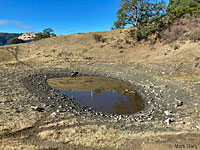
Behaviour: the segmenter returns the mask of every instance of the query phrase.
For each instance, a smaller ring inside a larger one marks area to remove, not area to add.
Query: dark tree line
[[[56,36],[56,34],[52,33],[53,31],[53,29],[49,28],[45,29],[42,31],[44,32],[36,33],[36,39],[34,40],[42,40],[40,39],[48,38]]]

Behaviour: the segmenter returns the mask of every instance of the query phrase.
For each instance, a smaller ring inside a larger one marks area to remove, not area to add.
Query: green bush
[[[183,16],[194,15],[198,17],[200,17],[200,1],[198,0],[170,0],[170,2],[167,8],[167,15],[170,16],[170,17],[172,21],[177,18],[179,18]]]
[[[175,50],[176,50],[180,48],[180,45],[176,44],[173,46],[174,51]]]
[[[54,37],[57,35],[53,33],[50,33],[54,31],[50,28],[46,28],[48,29],[44,29],[43,32],[37,33],[36,32],[36,36],[35,41],[40,40],[46,38]]]
[[[46,37],[42,34],[44,33],[39,32],[41,33],[36,33],[36,36],[35,41],[40,40]]]
[[[24,43],[26,42],[22,40],[17,38],[15,38],[11,40],[10,44],[15,44]]]

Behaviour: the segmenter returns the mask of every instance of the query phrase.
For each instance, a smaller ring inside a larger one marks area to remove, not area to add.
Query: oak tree
[[[137,40],[139,40],[147,36],[149,36],[145,34],[153,31],[150,30],[154,30],[151,28],[155,28],[156,22],[153,20],[157,20],[157,18],[161,17],[165,12],[165,5],[164,1],[150,0],[121,0],[120,4],[120,8],[117,12],[117,20],[118,21],[114,22],[114,28],[118,29],[121,28],[125,27],[126,25],[130,25],[134,26],[135,34]],[[145,33],[144,37],[143,37],[142,33]],[[147,31],[146,33],[146,29],[151,31]],[[154,26],[151,27],[151,25],[152,25]],[[144,29],[144,31],[141,30]]]

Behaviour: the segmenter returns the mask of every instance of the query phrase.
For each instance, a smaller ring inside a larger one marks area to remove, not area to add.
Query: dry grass
[[[184,44],[179,44],[181,47],[175,52],[169,52],[172,48],[168,45],[164,45],[158,42],[154,43],[153,49],[152,51],[152,46],[145,42],[141,42],[136,44],[133,39],[128,37],[127,29],[122,30],[116,30],[103,32],[76,34],[67,35],[43,39],[34,43],[22,44],[18,46],[18,54],[17,56],[18,60],[25,62],[33,63],[32,67],[44,66],[43,67],[51,65],[62,67],[65,65],[69,65],[69,62],[77,61],[84,62],[104,62],[133,63],[139,63],[152,64],[166,62],[173,63],[177,60],[177,63],[191,63],[192,65],[195,56],[191,56],[195,53],[198,54],[198,43],[195,44],[187,42]],[[15,53],[16,46],[11,47],[8,52],[8,50],[4,48],[0,47],[0,50],[3,55],[0,55],[0,63],[7,63],[16,60],[15,56],[11,53],[11,49]],[[94,39],[94,35],[98,35],[106,39],[104,42],[97,42]],[[170,36],[165,37],[173,37],[174,32],[170,32]],[[176,35],[182,34],[182,31],[179,31]],[[186,53],[182,53],[184,50]],[[179,56],[179,59],[176,57]]]
[[[182,81],[197,82],[199,82],[200,80],[200,75],[198,74],[175,74],[173,77],[174,79]]]
[[[118,142],[120,143],[116,144],[119,138],[117,130],[112,129],[105,126],[88,125],[88,126],[77,127],[69,128],[63,129],[65,130],[56,131],[50,130],[52,131],[46,131],[39,133],[39,136],[43,139],[50,139],[55,142],[62,142],[69,143],[75,145],[82,145],[96,147],[119,147],[122,143]]]
[[[182,25],[178,24],[174,24],[170,26],[170,28],[164,31],[163,34],[162,38],[166,41],[164,42],[171,43],[177,40],[187,32],[188,31],[184,28],[183,27]]]
[[[112,65],[112,63],[116,63],[124,65],[133,63],[147,66],[147,71],[154,69],[162,70],[164,68],[170,72],[176,68],[176,64],[184,64],[183,69],[191,71],[194,65],[194,59],[200,56],[199,52],[200,46],[198,42],[194,43],[187,41],[178,49],[176,51],[172,50],[171,46],[157,42],[154,46],[155,49],[152,51],[150,46],[147,43],[143,42],[135,44],[132,39],[127,37],[127,32],[116,30],[115,31],[91,33],[76,34],[61,36],[45,39],[32,43],[23,44],[18,46],[17,59],[16,58],[16,45],[8,49],[0,46],[0,67],[12,70],[16,69],[15,66],[10,66],[7,64],[13,64],[18,61],[21,61],[28,64],[32,67],[39,68],[50,68],[54,67],[75,69],[72,68],[70,63],[74,61],[77,62],[95,62],[106,62]],[[43,139],[46,139],[54,141],[61,141],[73,144],[79,144],[104,147],[104,146],[119,147],[126,143],[131,144],[135,139],[139,139],[141,143],[145,137],[149,135],[150,139],[154,133],[150,134],[148,133],[142,136],[137,134],[137,136],[133,133],[119,132],[114,129],[105,127],[105,126],[90,125],[81,127],[69,128],[58,131],[53,130],[42,131],[37,135]],[[8,108],[8,114],[4,116],[1,115],[1,124],[3,124],[0,129],[3,133],[7,128],[10,131],[15,131],[29,126],[35,122],[33,121],[38,119],[39,116],[29,110],[26,111],[26,114],[19,114],[17,117],[16,113],[12,113],[10,108]],[[105,42],[96,42],[93,36],[95,34],[101,35],[103,38],[107,38]],[[9,145],[2,144],[4,149],[13,149],[17,146],[10,143]],[[22,65],[21,69],[30,69],[29,66]],[[181,80],[193,80],[186,77],[181,77]],[[194,82],[195,81],[199,80],[199,76],[194,76]],[[25,145],[25,149],[34,149],[34,147],[29,147]],[[64,120],[68,124],[72,119]],[[183,31],[179,31],[177,35],[178,35]],[[150,145],[151,148],[156,145]],[[14,96],[19,99],[20,101],[20,97]],[[105,72],[109,72],[109,70],[105,70]],[[136,142],[136,147],[139,145]],[[56,126],[58,126],[56,121]],[[53,126],[52,124],[48,125]]]
[[[200,20],[197,18],[193,16],[189,17],[184,17],[176,20],[166,29],[165,29],[161,35],[162,39],[167,43],[172,43],[178,40],[188,40],[199,41],[200,39]]]

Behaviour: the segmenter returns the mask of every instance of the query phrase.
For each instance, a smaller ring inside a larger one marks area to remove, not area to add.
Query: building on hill
[[[20,36],[17,38],[20,39],[26,42],[30,42],[34,40],[36,38],[36,34],[32,32],[27,32],[29,33],[24,33]]]

